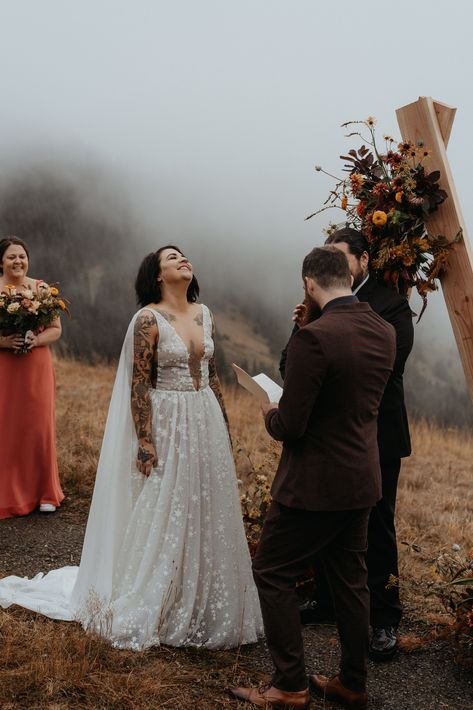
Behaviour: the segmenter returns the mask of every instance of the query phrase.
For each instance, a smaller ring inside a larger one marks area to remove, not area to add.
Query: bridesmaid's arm
[[[150,313],[144,312],[137,317],[134,328],[134,352],[131,391],[131,411],[138,442],[137,469],[145,475],[149,476],[153,467],[157,465],[158,460],[152,436],[152,410],[149,390],[153,385],[153,376],[158,330],[155,319]]]
[[[52,344],[60,338],[62,333],[62,328],[60,318],[58,317],[53,320],[49,326],[39,333],[30,336],[27,341],[29,349],[36,347],[46,346]]]
[[[229,422],[225,406],[220,382],[218,377],[215,360],[215,352],[209,361],[209,385],[213,391],[221,408],[231,441],[231,438]],[[213,317],[211,313],[212,325],[212,338],[215,346],[215,326]]]

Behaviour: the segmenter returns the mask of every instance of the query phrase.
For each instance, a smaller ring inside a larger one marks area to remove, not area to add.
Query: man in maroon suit
[[[273,403],[264,407],[266,427],[272,437],[283,442],[282,455],[272,488],[273,501],[267,516],[253,566],[254,577],[258,588],[268,645],[275,667],[271,684],[264,688],[233,688],[231,694],[258,707],[308,708],[310,699],[304,659],[296,581],[303,576],[315,555],[319,555],[323,561],[333,596],[342,651],[339,675],[331,679],[316,675],[309,677],[312,691],[353,708],[367,707],[366,676],[369,636],[369,596],[365,558],[369,512],[381,496],[381,485],[377,433],[378,407],[394,363],[396,339],[394,329],[351,293],[351,274],[345,255],[334,247],[315,248],[304,260],[302,272],[307,295],[322,311],[322,316],[296,332],[289,345],[283,394],[279,406]]]
[[[350,227],[345,227],[332,233],[325,242],[337,247],[346,254],[353,278],[352,291],[360,301],[368,303],[375,312],[395,328],[397,341],[395,363],[380,404],[378,418],[378,440],[382,485],[382,498],[371,511],[368,530],[368,544],[367,561],[370,596],[372,636],[370,646],[370,659],[380,662],[392,660],[397,648],[397,630],[402,616],[395,521],[396,496],[402,458],[411,455],[411,446],[407,414],[404,400],[403,375],[406,362],[412,349],[414,333],[412,315],[408,300],[390,288],[377,282],[375,275],[369,273],[369,246],[362,233]],[[325,573],[318,559],[313,562],[317,589],[312,598],[300,607],[302,624],[314,624],[334,621],[333,605]],[[287,347],[282,353],[280,366],[283,379]],[[296,311],[298,317],[302,310],[298,307]],[[312,313],[315,318],[320,314]]]

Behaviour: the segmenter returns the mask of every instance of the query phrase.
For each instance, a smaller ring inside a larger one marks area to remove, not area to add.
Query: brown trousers
[[[311,511],[289,508],[273,501],[265,521],[260,542],[253,563],[253,572],[259,595],[268,647],[275,666],[272,682],[275,687],[288,691],[298,691],[308,687],[299,612],[300,601],[295,588],[295,581],[302,578],[316,555],[322,560],[333,597],[341,648],[340,679],[344,686],[355,691],[364,691],[366,686],[367,664],[369,641],[369,618],[370,606],[366,564],[367,532],[370,509],[342,511]]]

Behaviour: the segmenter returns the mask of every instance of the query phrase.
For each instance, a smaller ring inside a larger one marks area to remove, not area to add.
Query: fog
[[[18,0],[14,3],[0,0],[2,114],[0,176],[3,191],[20,176],[47,181],[73,183],[85,214],[100,214],[100,220],[121,235],[109,254],[118,274],[135,268],[140,256],[166,242],[181,244],[202,277],[203,293],[228,289],[229,295],[245,294],[250,303],[289,323],[291,307],[301,296],[300,265],[303,255],[322,240],[322,229],[329,220],[343,221],[341,212],[304,222],[304,217],[321,205],[331,184],[327,177],[313,171],[316,163],[337,174],[342,166],[338,156],[349,147],[340,123],[373,115],[378,119],[379,134],[399,135],[394,110],[424,94],[458,107],[448,151],[467,226],[473,219],[468,158],[472,147],[473,100],[464,69],[472,65],[471,8],[467,0],[458,0],[446,10],[425,0],[391,3],[368,0],[322,4],[306,0],[179,1],[67,0]],[[418,352],[448,358],[448,368],[458,379],[459,363],[441,293],[431,295],[427,312],[415,330]],[[110,268],[110,288],[100,295],[102,305],[116,288]],[[41,242],[41,268],[45,268],[48,247],[48,241]],[[63,229],[64,238],[80,242],[80,234]],[[71,273],[79,266],[71,257]]]

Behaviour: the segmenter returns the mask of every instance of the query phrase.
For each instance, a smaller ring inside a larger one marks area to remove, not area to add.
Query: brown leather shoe
[[[332,700],[337,702],[351,710],[362,710],[368,707],[368,696],[366,692],[353,691],[345,687],[341,682],[338,676],[335,676],[330,679],[322,675],[311,675],[309,678],[310,689],[318,696],[328,700]]]
[[[310,695],[308,690],[290,692],[281,690],[270,685],[266,685],[259,688],[231,688],[229,691],[232,696],[238,699],[251,703],[255,706],[264,708],[268,710],[272,708],[276,710],[303,710],[310,707]]]

